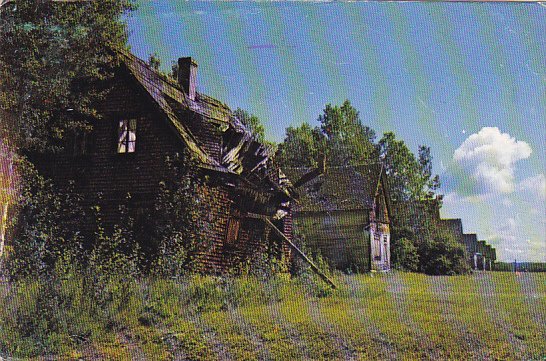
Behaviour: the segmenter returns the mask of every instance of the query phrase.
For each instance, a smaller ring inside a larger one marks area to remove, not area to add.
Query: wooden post
[[[2,211],[0,219],[0,257],[2,257],[4,252],[5,242],[5,237],[7,225],[7,221],[8,203],[4,203],[2,206]]]
[[[250,213],[249,213],[246,215],[250,218],[259,219],[263,221],[289,245],[303,260],[309,264],[311,268],[321,279],[327,283],[334,289],[336,289],[335,283],[322,272],[296,245],[285,236],[283,232],[278,229],[271,221],[268,216]]]

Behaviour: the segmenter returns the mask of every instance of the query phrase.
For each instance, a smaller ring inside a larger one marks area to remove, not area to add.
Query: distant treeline
[[[521,262],[516,263],[512,262],[496,262],[493,267],[493,271],[501,271],[516,272],[514,271],[523,272],[546,272],[546,263],[532,262]]]

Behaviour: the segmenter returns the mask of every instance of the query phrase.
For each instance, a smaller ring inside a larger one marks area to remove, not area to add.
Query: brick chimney
[[[197,69],[198,65],[196,61],[190,57],[183,57],[178,59],[178,81],[181,86],[185,92],[191,100],[195,100],[196,91]]]

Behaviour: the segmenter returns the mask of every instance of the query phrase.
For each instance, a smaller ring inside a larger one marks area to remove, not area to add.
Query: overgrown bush
[[[141,274],[143,259],[141,248],[135,238],[134,231],[134,220],[128,213],[128,208],[124,205],[119,206],[120,222],[113,226],[113,230],[109,233],[106,232],[102,223],[100,211],[100,207],[94,206],[94,211],[96,222],[96,226],[95,235],[88,253],[88,270],[93,273],[96,277],[111,277],[122,276],[130,278],[136,278]]]
[[[330,295],[333,291],[331,286],[322,280],[312,269],[308,263],[296,255],[292,264],[291,273],[295,276],[295,280],[305,291],[308,295],[315,297],[324,297]],[[320,251],[312,252],[305,244],[304,239],[296,237],[297,246],[302,250],[317,267],[322,272],[331,279],[333,278],[333,267],[329,264],[327,259],[323,257]]]
[[[467,259],[466,251],[463,245],[456,241],[451,234],[443,231],[436,231],[427,239],[422,242],[419,250],[422,261],[420,268],[422,272],[431,275],[452,275],[469,273],[470,269]]]
[[[409,239],[404,237],[399,239],[393,239],[391,243],[391,264],[393,268],[405,271],[416,272],[419,270],[419,257],[418,250],[413,241]]]
[[[87,214],[82,206],[82,197],[74,191],[74,183],[69,183],[66,189],[62,190],[57,189],[50,180],[45,179],[25,157],[18,157],[15,163],[20,177],[21,188],[15,203],[19,206],[10,221],[13,232],[11,232],[10,251],[7,255],[5,267],[10,278],[31,277],[50,277],[54,270],[59,259],[68,255],[78,261],[82,261],[84,240],[80,228]]]
[[[208,213],[206,202],[203,202],[201,191],[201,182],[198,175],[196,160],[186,151],[182,154],[176,154],[166,159],[165,166],[164,180],[159,184],[159,191],[153,210],[144,222],[145,226],[141,233],[137,237],[145,242],[153,245],[151,259],[151,271],[160,276],[179,277],[193,269],[197,266],[199,253],[207,250],[210,246],[210,241],[201,237],[208,225],[198,220]]]
[[[395,268],[410,271],[420,272],[432,275],[446,275],[465,274],[470,271],[466,251],[463,245],[456,240],[452,234],[439,227],[433,220],[425,219],[421,221],[416,232],[407,227],[394,227],[391,238],[391,260]]]

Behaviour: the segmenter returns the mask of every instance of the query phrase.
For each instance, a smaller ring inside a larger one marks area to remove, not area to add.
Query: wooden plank
[[[285,236],[283,232],[278,229],[271,221],[267,216],[258,214],[248,213],[246,217],[262,220],[293,249],[303,260],[309,264],[311,268],[321,279],[327,283],[334,289],[336,289],[335,283],[320,270],[297,246]]]
[[[0,220],[0,258],[3,256],[5,244],[5,237],[7,225],[8,217],[7,218],[8,212],[8,203],[6,203],[2,205],[2,212]]]

